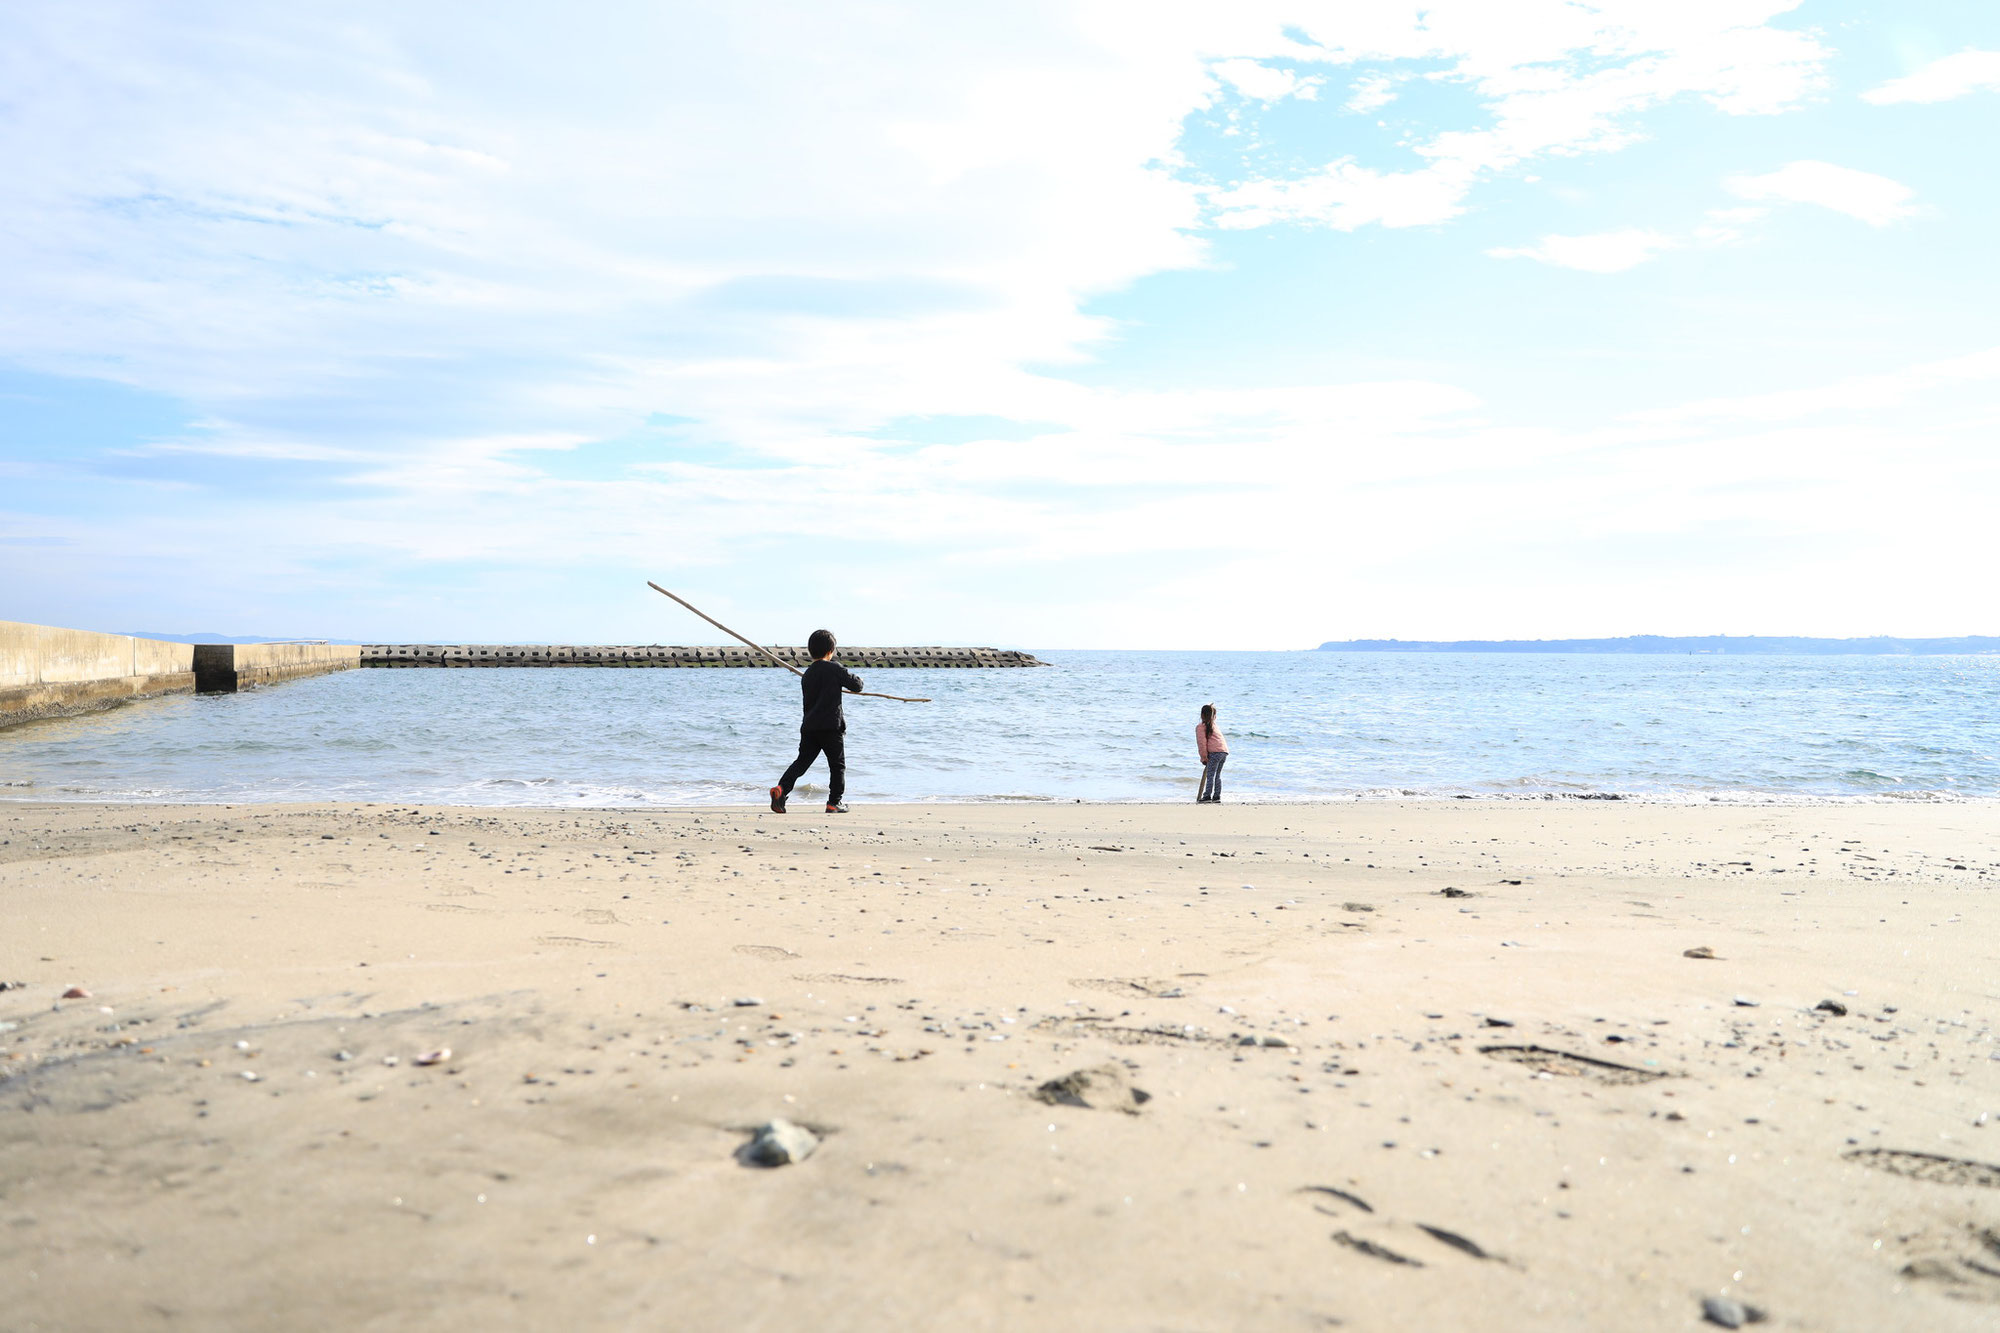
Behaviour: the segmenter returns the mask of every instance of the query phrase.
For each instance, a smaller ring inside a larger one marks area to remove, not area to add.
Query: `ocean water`
[[[1225,800],[1337,800],[1391,796],[1586,797],[1703,801],[2000,798],[2000,657],[1772,657],[1047,651],[1046,670],[870,670],[869,688],[935,698],[928,705],[849,699],[849,800],[1167,801],[1192,799],[1199,772],[1193,730],[1201,703],[1215,701],[1233,754],[1224,773]],[[219,802],[320,800],[582,806],[760,802],[796,749],[798,682],[774,670],[359,670],[233,695],[155,699],[94,715],[0,729],[0,798]],[[823,799],[824,768],[815,769],[797,799]]]

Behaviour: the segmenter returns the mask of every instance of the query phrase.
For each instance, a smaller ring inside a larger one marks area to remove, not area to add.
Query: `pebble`
[[[1760,1002],[1739,995],[1733,998],[1733,1004],[1740,1007],[1760,1007]]]
[[[355,1058],[352,1052],[343,1049],[335,1053],[333,1057],[337,1062],[347,1062],[351,1061]]]
[[[1264,1047],[1275,1048],[1290,1048],[1292,1044],[1286,1038],[1274,1035],[1263,1037],[1261,1043]]]
[[[819,1145],[819,1138],[811,1130],[779,1117],[758,1128],[751,1142],[741,1150],[740,1158],[747,1163],[769,1167],[774,1167],[798,1163],[811,1155]]]
[[[1846,1016],[1848,1012],[1847,1006],[1839,1001],[1828,999],[1820,1001],[1815,1007],[1816,1011],[1822,1011],[1835,1016]]]
[[[247,1082],[255,1082],[260,1081],[260,1076],[256,1071],[250,1070],[244,1070],[239,1073],[240,1078]]]
[[[61,999],[74,999],[91,998],[92,993],[81,986],[72,986],[62,993]]]
[[[440,1064],[450,1059],[452,1054],[450,1048],[440,1048],[435,1050],[418,1055],[413,1059],[413,1064],[426,1067]]]
[[[1745,1324],[1762,1322],[1766,1316],[1760,1308],[1726,1297],[1713,1296],[1702,1299],[1702,1316],[1708,1322],[1730,1329],[1742,1328]]]
[[[400,1062],[399,1057],[394,1055],[385,1055],[382,1059],[382,1065],[390,1067],[396,1067]]]
[[[1715,959],[1716,956],[1712,948],[1704,945],[1683,950],[1683,956],[1692,959]]]
[[[761,998],[753,997],[739,997],[732,1000],[732,1004],[736,1007],[760,1007],[765,1003]]]

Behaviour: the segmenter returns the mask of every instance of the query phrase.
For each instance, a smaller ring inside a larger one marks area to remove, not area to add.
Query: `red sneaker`
[[[782,814],[786,813],[786,796],[781,787],[773,786],[770,790],[770,808],[775,813]]]
[[[843,803],[828,803],[825,808],[825,812],[829,814],[838,813],[848,813],[848,807]]]

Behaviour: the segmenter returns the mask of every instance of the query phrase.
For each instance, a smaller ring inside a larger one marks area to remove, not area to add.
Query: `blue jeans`
[[[1210,752],[1205,762],[1197,797],[1198,801],[1219,801],[1221,792],[1220,775],[1223,766],[1228,757],[1228,751]]]

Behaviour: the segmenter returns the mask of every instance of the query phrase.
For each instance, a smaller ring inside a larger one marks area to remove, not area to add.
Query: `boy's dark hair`
[[[810,634],[807,644],[809,655],[815,658],[822,657],[832,652],[836,646],[836,639],[831,631],[824,629],[817,629]]]

